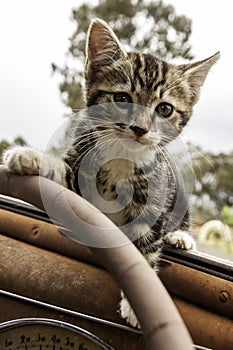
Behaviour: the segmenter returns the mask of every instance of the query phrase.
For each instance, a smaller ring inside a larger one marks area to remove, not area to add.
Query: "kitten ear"
[[[107,24],[107,23],[100,19],[96,17],[91,23],[88,31],[87,40],[86,51],[87,63],[91,62],[90,63],[94,68],[98,68],[99,66],[108,65],[117,60],[121,58],[125,58],[127,55],[126,51],[123,49],[118,39],[112,30]]]
[[[183,65],[181,66],[188,83],[190,87],[190,91],[192,95],[192,102],[195,103],[197,102],[199,95],[200,88],[203,84],[209,71],[213,64],[215,64],[217,60],[218,60],[220,56],[220,52],[217,52],[217,53],[210,57],[204,60],[190,64]]]

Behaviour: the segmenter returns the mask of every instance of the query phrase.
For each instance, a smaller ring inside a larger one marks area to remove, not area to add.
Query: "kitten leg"
[[[166,243],[181,249],[190,250],[196,250],[196,244],[194,240],[187,231],[178,230],[165,234],[164,240]],[[128,301],[123,292],[121,292],[122,299],[120,303],[120,311],[121,317],[125,319],[128,323],[134,327],[141,328],[132,308]],[[157,262],[159,258],[160,254],[159,248],[155,253],[143,254],[148,262],[150,266],[152,266],[155,272],[157,272]]]
[[[133,309],[130,304],[125,295],[123,291],[121,291],[121,296],[120,307],[119,311],[122,318],[124,319],[132,326],[139,329],[141,328],[140,324],[138,321]],[[157,266],[157,262],[159,258],[160,254],[160,249],[157,250],[157,251],[153,253],[149,253],[145,255],[144,256],[148,263],[153,269],[156,274],[158,270]]]
[[[10,172],[15,173],[21,175],[40,175],[62,184],[66,185],[65,180],[65,165],[63,161],[54,157],[44,154],[32,148],[28,147],[17,146],[13,148],[6,151],[3,156],[3,164],[8,168]]]
[[[180,249],[187,250],[196,250],[196,245],[195,241],[187,231],[177,230],[176,231],[167,233],[164,238],[164,241],[168,244]]]
[[[122,290],[121,292],[121,296],[120,307],[119,311],[122,318],[124,319],[132,326],[140,329],[141,327],[137,319],[133,309],[130,304],[123,292]]]

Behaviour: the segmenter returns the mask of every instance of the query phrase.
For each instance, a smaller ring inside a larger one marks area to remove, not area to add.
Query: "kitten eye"
[[[173,106],[171,104],[163,102],[164,103],[160,103],[155,109],[155,113],[156,112],[161,116],[166,118],[170,116],[172,114],[173,110]]]
[[[118,107],[122,109],[129,109],[129,107],[130,106],[126,105],[132,103],[132,99],[130,95],[126,93],[122,92],[118,92],[120,93],[115,93],[114,96],[114,101],[115,103],[119,103]],[[122,102],[122,106],[121,104]]]
[[[116,123],[115,125],[121,128],[122,129],[124,129],[126,125],[127,124],[121,123]]]

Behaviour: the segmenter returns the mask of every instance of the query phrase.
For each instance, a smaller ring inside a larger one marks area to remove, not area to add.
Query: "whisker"
[[[112,141],[112,136],[115,136],[115,133],[113,132],[106,131],[105,135],[101,134],[98,138],[94,138],[84,135],[79,139],[81,140],[75,140],[75,142],[72,147],[76,148],[75,149],[75,153],[77,158],[73,164],[75,170],[76,166],[84,156],[88,154],[91,150],[93,150],[95,146],[98,146],[98,151],[100,151],[105,147],[106,147],[108,142]],[[83,146],[79,147],[80,143],[81,145],[83,142]]]
[[[205,160],[207,164],[212,170],[214,169],[214,165],[212,161],[208,158],[208,156],[196,147],[189,144],[188,146],[190,150],[190,154],[192,159],[194,174],[195,172],[196,177],[200,177],[204,175],[203,174],[204,169],[201,167],[200,162],[201,160]],[[199,157],[196,155],[193,153],[197,153],[199,156]]]

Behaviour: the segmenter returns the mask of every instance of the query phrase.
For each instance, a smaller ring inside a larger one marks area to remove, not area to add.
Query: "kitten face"
[[[86,101],[88,107],[95,105],[104,106],[99,114],[107,122],[105,126],[115,137],[131,139],[152,148],[166,144],[177,136],[187,123],[192,113],[193,107],[198,100],[200,87],[203,83],[210,68],[219,57],[218,53],[206,60],[192,64],[176,66],[165,62],[150,54],[128,53],[124,50],[115,35],[104,21],[97,19],[92,22],[89,31],[87,45],[87,56],[85,77],[86,81]]]

